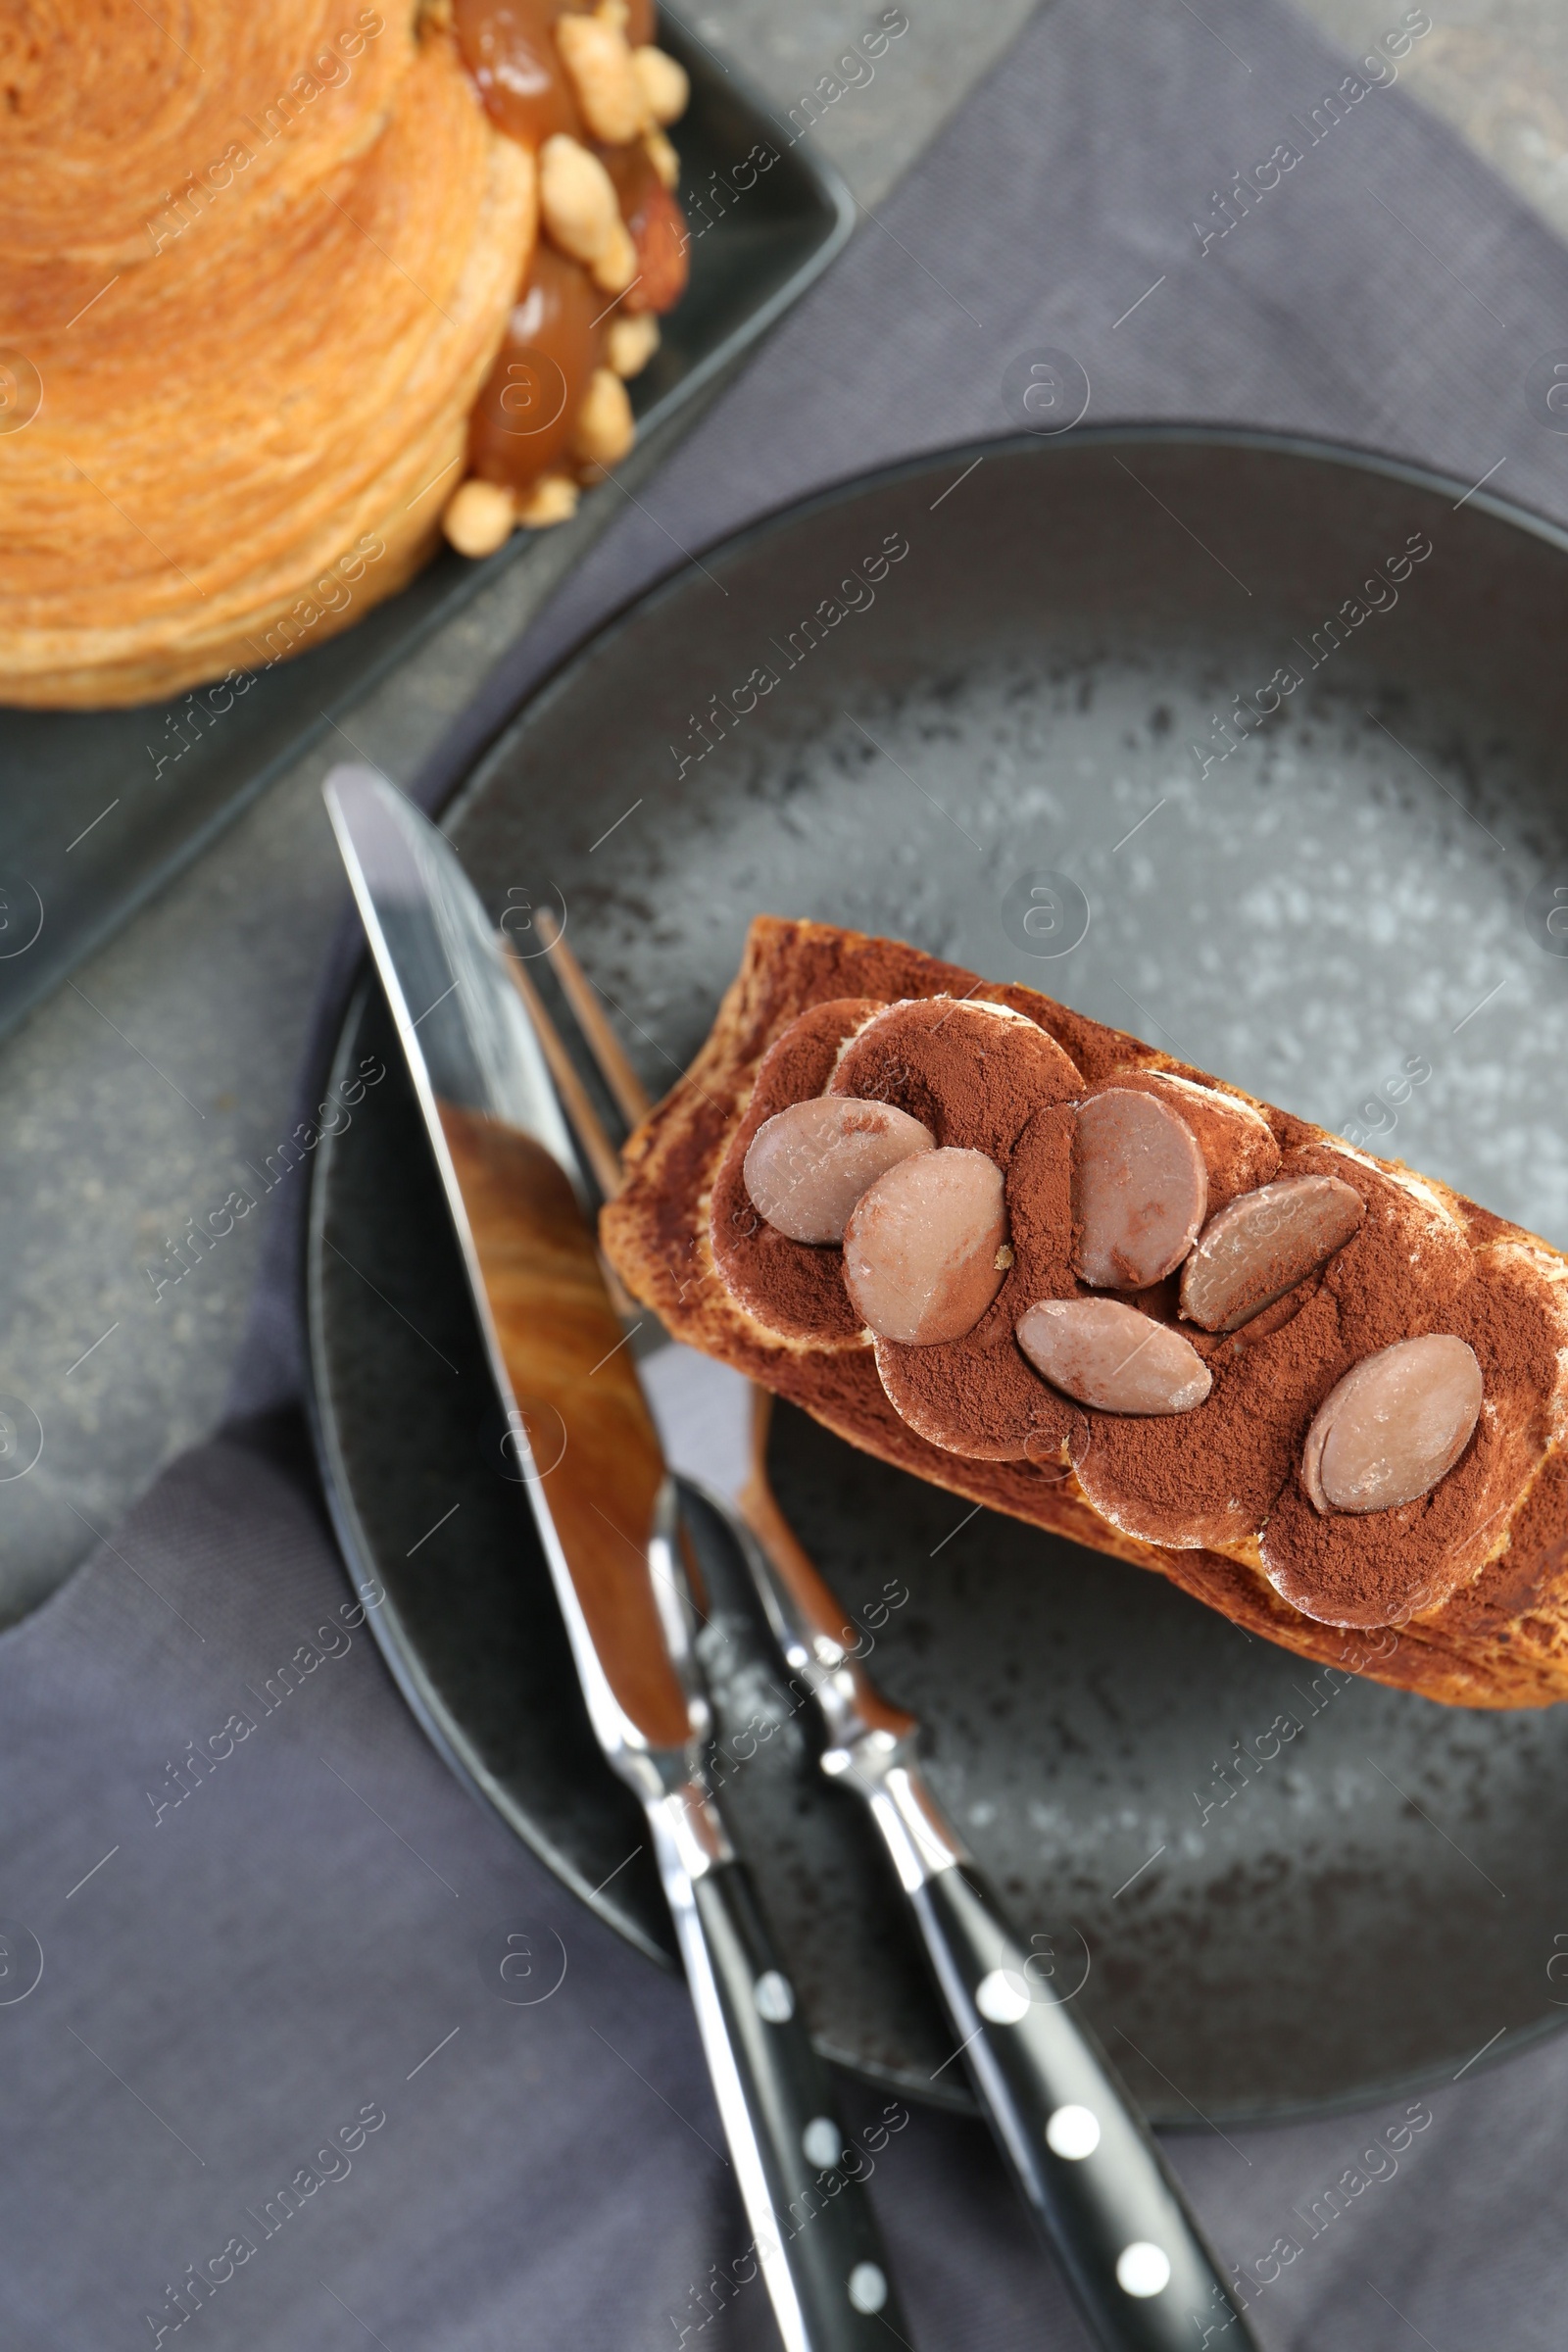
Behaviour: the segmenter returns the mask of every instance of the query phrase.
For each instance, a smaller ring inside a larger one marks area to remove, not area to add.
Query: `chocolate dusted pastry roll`
[[[1241,1625],[1304,1654],[1455,1705],[1542,1706],[1568,1694],[1568,1258],[1437,1183],[1383,1161],[1022,986],[988,983],[900,943],[762,916],[692,1073],[630,1139],[626,1189],[603,1213],[604,1244],[621,1276],[680,1339],[732,1364],[861,1447],[961,1494],[1164,1575]],[[780,1206],[781,1152],[794,1130],[833,1155],[815,1207]],[[761,1202],[747,1188],[748,1155],[765,1125],[804,1104],[754,1163]],[[827,1238],[793,1239],[764,1214],[769,1200],[785,1221]]]

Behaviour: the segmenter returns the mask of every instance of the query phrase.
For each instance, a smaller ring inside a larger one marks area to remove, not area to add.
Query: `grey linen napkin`
[[[294,1203],[284,1199],[226,1433],[174,1467],[51,1604],[1,1641],[0,2069],[6,2085],[0,2340],[18,2352],[185,2346],[630,2352],[772,2344],[761,2286],[733,2280],[747,2238],[682,1987],[622,1946],[462,1793],[413,1724],[382,1668],[324,1524],[299,1418]],[[1064,346],[1090,377],[1093,418],[1233,418],[1397,450],[1568,520],[1564,443],[1531,414],[1525,377],[1568,322],[1568,257],[1453,139],[1382,82],[1316,114],[1348,66],[1274,4],[1064,0],[1044,14],[832,273],[596,550],[466,718],[420,790],[435,802],[523,691],[598,617],[710,537],[829,479],[918,450],[1009,430],[1001,379],[1020,351]],[[1392,2109],[1281,2130],[1176,2134],[1172,2153],[1226,2259],[1244,2265],[1266,2346],[1555,2345],[1568,2260],[1559,2218],[1568,2042],[1434,2088],[1413,2135]],[[872,2180],[920,2346],[981,2352],[1084,2341],[1051,2265],[1036,2252],[979,2127],[900,2109]],[[509,1930],[528,1937],[531,2001],[498,1998],[494,1956]],[[1310,2201],[1350,2170],[1363,2184],[1341,2217],[1312,2234]],[[869,2131],[884,2102],[849,2086],[853,2122]],[[1212,199],[1245,169],[1229,235]],[[1300,157],[1257,194],[1282,143]],[[340,997],[341,967],[323,992],[323,1037]],[[1393,2127],[1396,2163],[1363,2156]]]

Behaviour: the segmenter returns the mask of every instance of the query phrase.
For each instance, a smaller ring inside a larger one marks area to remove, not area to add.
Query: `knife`
[[[766,1488],[759,1442],[737,1536],[755,1592],[800,1699],[813,1699],[826,1736],[819,1767],[861,1799],[881,1835],[984,2113],[1039,2230],[1057,2258],[1096,2340],[1115,2352],[1197,2352],[1201,2345],[1255,2352],[1255,2339],[1154,2138],[1091,2032],[1045,1982],[920,1770],[918,1719],[887,1701],[854,1655],[861,1641]]]
[[[565,1625],[592,1726],[610,1762],[643,1802],[752,2238],[733,2266],[761,2272],[787,2352],[882,2352],[906,2335],[863,2186],[845,2165],[848,2143],[795,1993],[706,1783],[703,1752],[711,1718],[694,1646],[688,1553],[659,1441],[600,1263],[571,1142],[536,1039],[483,908],[446,839],[373,769],[337,766],[323,794],[444,1183],[495,1380]]]

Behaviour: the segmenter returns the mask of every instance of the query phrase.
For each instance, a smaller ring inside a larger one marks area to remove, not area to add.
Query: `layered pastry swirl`
[[[723,1357],[860,1446],[963,1494],[1159,1571],[1247,1626],[1313,1656],[1457,1703],[1529,1706],[1568,1693],[1568,1259],[1457,1196],[1022,988],[989,985],[896,943],[762,917],[699,1063],[631,1142],[627,1190],[604,1213],[605,1246],[623,1278],[682,1339]]]
[[[6,149],[0,335],[0,701],[53,708],[135,703],[227,676],[229,704],[252,672],[322,641],[397,588],[446,535],[466,554],[489,553],[514,526],[564,519],[579,487],[631,446],[625,384],[658,345],[656,318],[684,285],[686,243],[666,128],[686,102],[683,71],[655,46],[651,0],[281,0],[258,10],[208,0],[152,12],[128,0],[45,3],[0,24]]]

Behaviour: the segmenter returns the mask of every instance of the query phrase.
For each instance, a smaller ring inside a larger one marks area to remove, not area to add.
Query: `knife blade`
[[[984,2113],[1039,2230],[1056,2257],[1097,2341],[1113,2352],[1188,2352],[1213,2342],[1246,2352],[1256,2340],[1157,2143],[1087,2024],[1077,2020],[1037,1967],[920,1769],[918,1719],[886,1700],[856,1655],[862,1639],[777,1506],[762,1465],[768,1399],[758,1393],[753,1470],[736,1534],[756,1597],[795,1687],[814,1701],[826,1738],[818,1766],[862,1801],[882,1838]]]
[[[443,1181],[486,1348],[594,1730],[609,1760],[642,1800],[695,2005],[699,2028],[753,2240],[736,2258],[761,2272],[787,2352],[886,2352],[888,2327],[906,2333],[864,2190],[846,2165],[847,2139],[797,2000],[705,1779],[703,1751],[711,1717],[695,1646],[686,1551],[659,1438],[598,1255],[572,1145],[537,1040],[482,906],[445,837],[373,769],[344,765],[329,775],[323,794]]]

